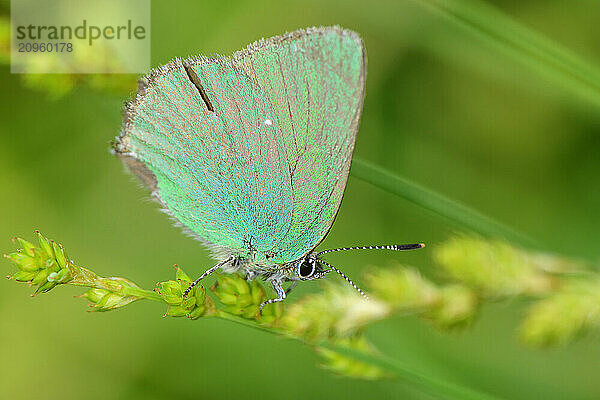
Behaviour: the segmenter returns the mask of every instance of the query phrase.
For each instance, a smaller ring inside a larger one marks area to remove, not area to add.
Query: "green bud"
[[[208,313],[208,312],[212,313],[215,311],[214,304],[209,296],[206,296],[206,292],[204,288],[200,288],[195,290],[195,306],[192,310],[187,316],[191,319],[194,320]]]
[[[404,267],[396,263],[391,268],[383,269],[373,269],[370,273],[365,276],[366,281],[372,292],[380,299],[385,301],[391,305],[395,311],[399,312],[410,313],[419,312],[436,303],[439,299],[439,290],[433,283],[426,279],[415,269]]]
[[[217,280],[211,289],[222,303],[227,305],[231,305],[237,303],[237,294],[234,287],[231,277],[224,275],[216,275]]]
[[[187,316],[192,319],[196,319],[209,313],[214,313],[215,308],[211,298],[207,296],[203,287],[199,285],[195,286],[184,299],[183,293],[189,286],[192,282],[188,275],[184,273],[182,269],[176,266],[176,280],[172,280],[158,283],[156,290],[162,298],[169,306],[165,315],[176,317]]]
[[[28,282],[32,280],[37,274],[37,272],[33,271],[26,271],[22,270],[17,272],[8,278],[11,278],[17,280],[15,281],[24,282]]]
[[[58,273],[56,272],[52,272],[48,275],[47,280],[47,281],[52,282],[54,282],[58,280]]]
[[[134,296],[124,296],[113,292],[109,292],[102,297],[94,306],[94,311],[104,312],[116,309],[122,307],[131,303],[139,299]]]
[[[248,299],[248,304],[252,304],[252,297],[250,294],[250,285],[249,285],[247,280],[238,275],[233,275],[233,282],[236,292],[241,296],[239,297],[244,297]]]
[[[206,292],[204,288],[198,288],[196,285],[193,290],[193,294],[195,298],[196,301],[194,302],[197,304],[202,304],[205,302],[206,298]]]
[[[128,286],[127,282],[121,278],[105,278],[107,279],[103,279],[103,287],[112,292],[119,292],[123,290],[124,286]]]
[[[58,283],[64,283],[68,282],[71,278],[70,274],[68,269],[62,269],[57,272],[53,272],[48,275],[47,280],[50,281]]]
[[[263,288],[258,281],[254,280],[250,282],[251,303],[254,304],[260,305],[266,299],[266,295],[264,290]]]
[[[105,310],[116,308],[120,303],[123,300],[124,296],[118,294],[113,292],[109,292],[98,301],[97,305],[98,309],[107,309]]]
[[[241,276],[237,274],[233,274],[228,276],[227,277],[229,281],[234,292],[241,296],[248,296],[251,300],[250,291],[250,286],[247,280]]]
[[[279,327],[278,321],[282,318],[284,311],[284,305],[281,301],[264,306],[259,320],[262,324],[274,327]]]
[[[40,246],[40,247],[45,253],[49,258],[54,259],[55,257],[54,252],[50,243],[48,239],[43,236],[38,230],[34,233],[37,235]]]
[[[183,299],[182,288],[179,281],[168,281],[159,283],[157,291],[168,305],[181,305]]]
[[[14,252],[4,256],[13,262],[20,269],[26,271],[35,271],[41,269],[37,262],[36,258],[20,252]]]
[[[71,271],[68,269],[61,269],[58,273],[57,278],[57,282],[63,284],[68,282],[73,279],[72,278]]]
[[[226,305],[224,310],[232,314],[241,316],[250,319],[256,319],[259,314],[259,307],[265,297],[264,290],[258,281],[253,281],[250,282],[236,274],[230,275],[218,275],[216,283],[210,288],[222,304]]]
[[[32,257],[36,256],[35,255],[35,246],[31,243],[21,238],[17,237],[16,239],[19,243],[23,249],[24,253]]]
[[[390,375],[378,367],[355,359],[327,348],[317,347],[316,350],[324,360],[323,367],[337,374],[349,377],[370,380],[374,380],[389,376]],[[363,336],[355,336],[353,337],[336,340],[334,343],[340,346],[358,350],[362,353],[374,353],[375,349]]]
[[[221,300],[222,295],[230,294],[236,296],[237,294],[233,279],[231,276],[223,275],[217,275],[217,281],[213,287],[213,291],[217,296]],[[231,302],[221,301],[225,304],[234,304],[235,301]]]
[[[27,255],[17,251],[9,254],[5,254],[4,256],[9,259],[14,263],[20,266],[22,262],[27,262],[27,260],[33,260],[33,258]]]
[[[80,296],[81,297],[87,298],[90,303],[96,304],[106,295],[110,293],[109,291],[103,289],[93,288],[92,288]]]
[[[424,316],[432,321],[435,325],[441,329],[461,328],[470,324],[473,320],[478,310],[479,300],[473,291],[466,287],[461,285],[450,285],[440,289],[439,294],[440,294],[438,303],[425,312]]]
[[[258,319],[260,316],[260,309],[259,305],[254,304],[250,304],[245,306],[239,310],[238,315],[242,316],[243,318],[252,319]]]
[[[183,306],[179,305],[181,306],[169,306],[166,313],[165,312],[165,316],[182,317],[187,315],[191,312],[188,309]]]
[[[300,300],[288,306],[285,314],[281,320],[281,326],[292,335],[301,337],[310,341],[316,341],[331,338],[350,337],[369,323],[386,317],[392,311],[387,304],[374,298],[367,300],[349,288],[331,284],[326,284],[323,292],[305,296]]]
[[[257,319],[259,316],[259,306],[257,305],[244,306],[236,305],[229,306],[223,307],[223,311],[249,319]]]
[[[182,304],[182,297],[173,295],[165,295],[161,292],[159,292],[159,293],[165,302],[169,305],[173,306],[177,306]]]
[[[175,266],[176,270],[176,280],[179,280],[184,281],[190,283],[192,282],[192,280],[182,269],[177,266]]]
[[[34,293],[47,292],[59,284],[65,284],[70,282],[75,285],[94,288],[81,296],[87,298],[97,311],[106,311],[118,308],[140,299],[155,296],[150,296],[132,282],[126,279],[118,277],[100,277],[88,269],[73,265],[68,256],[63,246],[57,242],[51,241],[36,230],[36,233],[41,247],[37,248],[30,243],[20,238],[15,238],[24,248],[6,256],[16,264],[20,270],[10,278],[20,281],[26,281],[38,287]],[[193,298],[185,304],[190,310],[197,299]]]
[[[38,286],[36,293],[48,291],[58,284],[68,283],[72,279],[71,268],[68,263],[65,252],[61,245],[50,241],[46,238],[36,231],[41,248],[36,248],[33,244],[21,238],[14,238],[24,248],[5,256],[16,264],[21,271],[30,272],[25,274],[21,273],[14,276],[16,280],[21,281],[27,280],[33,285]]]
[[[55,255],[55,258],[60,268],[65,268],[67,263],[67,260],[65,252],[63,246],[53,241],[52,244]]]
[[[47,278],[51,271],[47,269],[44,269],[39,271],[32,281],[33,286],[34,285],[39,285],[44,283],[47,282]]]
[[[57,284],[56,282],[48,281],[46,281],[38,287],[35,293],[43,293],[47,292],[56,286]]]
[[[103,312],[108,311],[125,306],[139,299],[137,296],[131,296],[105,289],[96,288],[92,288],[81,295],[80,297],[87,298],[90,303],[93,307],[93,311]]]
[[[529,295],[537,295],[549,292],[554,288],[556,281],[540,263],[550,258],[539,258],[538,254],[525,251],[500,240],[486,240],[472,236],[463,235],[452,238],[434,250],[434,257],[436,261],[450,277],[476,289],[485,297],[504,297],[522,294]]]
[[[59,268],[61,267],[58,267],[55,259],[53,258],[49,258],[45,260],[43,264],[43,268],[50,269],[57,269],[57,267]]]
[[[189,295],[184,298],[183,297],[183,302],[180,304],[183,306],[187,309],[190,310],[194,307],[196,303],[196,299],[194,295]]]
[[[226,305],[235,305],[237,302],[237,295],[232,293],[227,293],[222,290],[214,293],[218,296],[217,297],[221,302],[222,303]]]
[[[61,267],[55,262],[56,263],[52,263],[47,269],[51,272],[57,272],[61,270]]]
[[[574,280],[568,283],[556,293],[542,300],[535,302],[528,311],[527,315],[520,328],[520,335],[521,339],[532,346],[543,347],[554,345],[563,345],[592,330],[600,331],[600,279],[588,280]]]
[[[185,315],[189,318],[193,320],[200,318],[204,313],[206,309],[206,307],[205,306],[201,304],[193,309],[192,311]]]

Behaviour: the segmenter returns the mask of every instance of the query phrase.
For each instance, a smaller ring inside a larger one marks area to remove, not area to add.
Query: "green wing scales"
[[[122,133],[113,148],[153,191],[171,215],[222,256],[227,253],[245,257],[255,257],[255,262],[284,263],[296,260],[314,248],[323,238],[333,222],[345,188],[364,97],[365,57],[361,40],[355,33],[335,27],[301,30],[255,43],[230,57],[178,59],[155,70],[143,80],[137,96],[128,106]]]
[[[315,247],[325,236],[332,224],[340,204],[346,184],[363,104],[366,74],[365,53],[362,41],[356,33],[335,27],[302,30],[256,43],[233,55],[234,62],[261,86],[268,97],[279,120],[293,195],[292,217],[289,230],[277,247],[276,252],[284,261],[291,261],[299,258]]]

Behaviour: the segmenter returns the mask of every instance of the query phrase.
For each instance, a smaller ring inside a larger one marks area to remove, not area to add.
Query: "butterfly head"
[[[334,252],[352,250],[388,250],[399,251],[419,249],[424,247],[425,245],[421,243],[415,243],[417,244],[397,245],[369,246],[362,246],[339,248],[322,251],[318,253],[310,253],[298,261],[295,267],[296,280],[314,280],[322,278],[328,273],[334,271],[344,279],[357,291],[364,297],[368,298],[366,294],[346,275],[339,269],[320,258],[321,255]],[[325,266],[329,269],[324,269]]]
[[[295,273],[298,279],[303,281],[320,279],[320,278],[324,277],[326,273],[330,272],[330,270],[324,270],[323,265],[319,262],[320,260],[313,254],[309,254],[298,262]]]

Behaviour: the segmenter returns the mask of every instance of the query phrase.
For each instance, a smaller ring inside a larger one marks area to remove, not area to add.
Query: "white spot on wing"
[[[270,126],[272,125],[272,121],[270,119],[266,119],[264,122],[264,124]]]

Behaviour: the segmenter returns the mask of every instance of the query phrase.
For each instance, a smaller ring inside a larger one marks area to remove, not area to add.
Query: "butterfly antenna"
[[[341,271],[335,267],[328,263],[322,260],[318,260],[318,262],[323,264],[330,268],[330,270],[332,270],[336,272],[342,277],[358,292],[366,299],[368,300],[369,299],[365,292],[361,289],[346,275]],[[328,271],[323,271],[326,272],[330,272]]]
[[[335,252],[351,250],[383,250],[402,251],[418,249],[425,247],[425,243],[418,243],[414,244],[388,245],[361,246],[345,247],[325,250],[318,253],[315,255],[318,256],[325,254]]]

